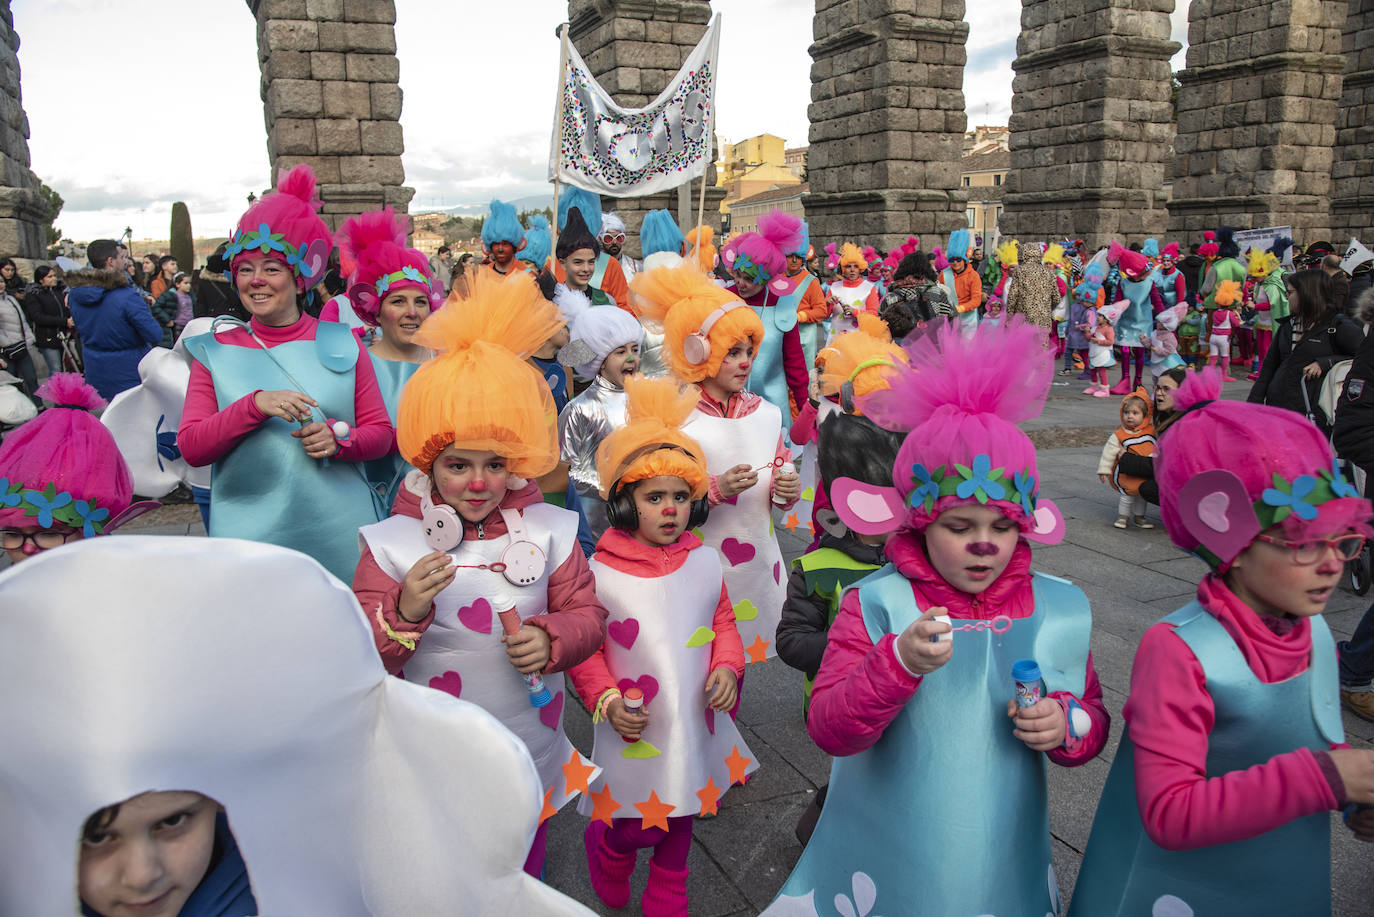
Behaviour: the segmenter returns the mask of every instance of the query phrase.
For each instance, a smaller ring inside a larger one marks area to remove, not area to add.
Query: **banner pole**
[[[697,229],[696,238],[692,252],[692,261],[697,261],[703,233],[700,228],[704,219],[704,205],[709,171],[713,164],[714,142],[714,130],[719,72],[719,45],[717,44],[716,63],[716,72],[712,86],[710,115],[708,120],[707,139],[706,166],[702,173],[697,221],[695,225]],[[721,21],[721,15],[717,12],[714,25],[719,29]],[[719,41],[719,35],[717,31],[717,42]]]
[[[556,249],[559,234],[558,213],[562,159],[561,152],[561,135],[566,93],[565,86],[567,63],[568,23],[564,23],[559,28],[560,44],[560,54],[557,85],[557,95],[555,107],[555,122],[552,134],[550,155],[554,165],[554,188],[551,224],[554,247]]]

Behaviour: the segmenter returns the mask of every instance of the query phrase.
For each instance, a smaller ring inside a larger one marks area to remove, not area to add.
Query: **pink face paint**
[[[980,542],[969,544],[966,549],[970,554],[979,557],[992,557],[997,555],[1000,551],[999,547],[995,544],[990,542]]]

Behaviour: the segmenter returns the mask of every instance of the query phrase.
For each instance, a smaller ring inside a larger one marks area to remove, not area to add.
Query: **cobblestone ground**
[[[1082,384],[1056,383],[1040,418],[1023,425],[1038,444],[1043,493],[1058,502],[1069,529],[1064,544],[1035,548],[1035,568],[1074,581],[1086,591],[1094,610],[1093,655],[1113,722],[1110,742],[1100,757],[1077,769],[1050,768],[1051,820],[1055,867],[1065,900],[1071,895],[1097,802],[1121,733],[1120,712],[1128,691],[1130,667],[1138,641],[1149,626],[1192,598],[1204,564],[1173,548],[1163,530],[1113,529],[1117,495],[1095,479],[1101,445],[1118,423],[1118,398],[1097,399],[1080,396]],[[698,821],[690,861],[689,892],[693,917],[747,917],[763,909],[781,885],[801,852],[793,828],[818,787],[827,783],[830,760],[808,739],[801,715],[801,675],[775,659],[748,669],[739,716],[740,732],[762,765],[747,785],[726,793],[718,817]],[[633,906],[622,911],[606,910],[596,899],[588,883],[581,836],[586,822],[570,805],[551,820],[547,882],[603,914],[638,913],[637,901],[647,874],[647,856],[643,856],[635,877]],[[1352,840],[1333,815],[1333,914],[1337,917],[1368,917],[1374,910],[1374,848]],[[128,526],[142,534],[203,535],[194,506],[167,506]],[[1348,638],[1370,602],[1354,595],[1345,584],[1332,600],[1325,617],[1337,639]],[[569,704],[565,718],[572,740],[586,753],[592,746],[590,718],[577,704]],[[1343,716],[1348,740],[1355,747],[1374,748],[1374,726],[1347,713]],[[806,549],[802,540],[779,527],[780,541],[789,560]],[[1244,399],[1247,385],[1234,382],[1224,396]],[[1158,509],[1151,507],[1150,518],[1158,523]]]

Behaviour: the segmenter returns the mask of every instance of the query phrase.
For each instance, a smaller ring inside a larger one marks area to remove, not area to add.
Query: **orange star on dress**
[[[601,791],[588,793],[594,804],[594,809],[591,816],[592,820],[599,820],[610,826],[621,805],[611,794],[610,786],[606,784]]]
[[[723,789],[716,787],[713,781],[713,777],[708,777],[708,783],[696,794],[701,801],[700,816],[715,815],[718,811],[719,798],[723,794]]]
[[[737,745],[734,745],[731,753],[725,760],[729,769],[730,783],[743,785],[747,781],[746,770],[753,759],[748,758],[740,754]]]
[[[787,517],[784,526],[790,531],[794,532],[798,526],[800,524],[796,513],[790,513]]]
[[[641,803],[635,803],[634,807],[640,811],[642,816],[641,825],[642,831],[654,827],[660,827],[666,832],[669,828],[667,819],[672,812],[674,807],[659,800],[655,791],[651,791],[649,799]]]
[[[550,817],[556,814],[557,809],[553,806],[551,800],[553,789],[551,786],[546,792],[544,796],[542,809],[540,815],[539,823],[542,824]]]
[[[770,642],[764,640],[761,635],[756,635],[755,639],[746,649],[749,659],[749,665],[765,662],[767,656],[767,652]]]
[[[565,794],[571,796],[575,791],[584,793],[588,792],[588,780],[595,771],[595,767],[589,764],[583,765],[578,751],[574,749],[567,763],[561,766],[565,777]]]

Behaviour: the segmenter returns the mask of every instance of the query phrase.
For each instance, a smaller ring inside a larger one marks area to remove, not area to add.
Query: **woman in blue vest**
[[[301,297],[324,275],[332,244],[328,228],[319,217],[315,177],[309,167],[301,164],[281,178],[276,192],[265,195],[244,214],[225,254],[241,302],[251,316],[249,323],[218,324],[215,330],[185,342],[194,359],[178,439],[184,459],[193,466],[212,465],[210,535],[267,542],[305,552],[347,583],[358,560],[357,529],[380,518],[359,464],[393,451],[395,434],[371,363],[347,325],[317,321],[302,310]]]
[[[1220,373],[1209,369],[1181,384],[1173,401],[1181,413],[1156,461],[1163,519],[1172,542],[1210,565],[1192,601],[1146,631],[1136,654],[1124,716],[1126,727],[1105,786],[1073,897],[1072,915],[1107,917],[1144,914],[1328,914],[1331,909],[1329,812],[1349,806],[1347,825],[1365,841],[1374,836],[1374,751],[1344,745],[1336,649],[1321,614],[1342,577],[1345,561],[1357,555],[1369,533],[1370,504],[1341,476],[1326,438],[1306,418],[1284,409],[1222,401]]]
[[[1038,917],[1059,911],[1059,893],[1051,864],[1046,762],[1072,767],[1089,761],[1105,745],[1109,721],[1089,651],[1091,616],[1085,595],[1068,582],[1031,571],[1028,538],[1050,541],[1063,534],[1063,520],[1051,502],[1039,498],[1035,447],[1016,424],[1038,414],[1049,387],[1054,361],[1041,329],[1015,317],[1004,325],[980,325],[970,334],[947,322],[909,347],[910,365],[898,365],[890,387],[859,400],[866,415],[885,428],[909,430],[894,463],[891,488],[850,481],[832,484],[832,499],[875,519],[885,507],[898,528],[885,545],[889,563],[845,592],[813,690],[807,728],[822,749],[836,756],[824,809],[809,843],[767,915],[908,914]],[[1033,659],[1040,673],[1013,678],[1013,665]],[[1036,691],[1018,706],[1019,680]]]

